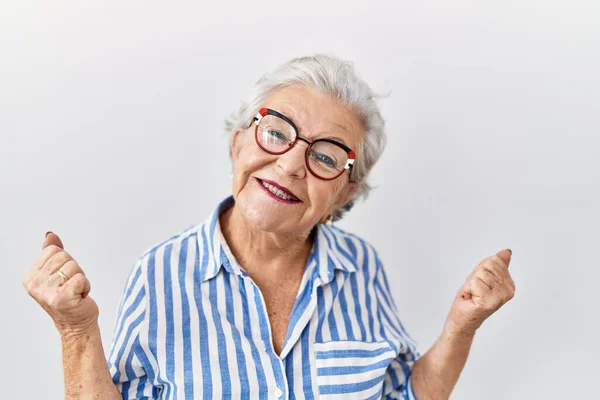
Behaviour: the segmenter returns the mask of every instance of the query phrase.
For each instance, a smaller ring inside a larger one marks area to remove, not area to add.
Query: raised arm
[[[121,400],[122,396],[112,380],[104,352],[98,324],[99,309],[96,303],[89,295],[91,285],[80,266],[65,250],[59,237],[50,232],[46,236],[41,253],[30,270],[24,275],[23,284],[27,291],[51,317],[61,337],[65,388],[65,399]]]
[[[508,270],[512,252],[508,250],[503,250],[497,254],[483,260],[469,276],[455,298],[442,333],[429,351],[415,362],[413,367],[411,377],[414,394],[418,400],[437,400],[448,399],[464,367],[476,331],[486,319],[514,296],[515,290],[515,285]]]

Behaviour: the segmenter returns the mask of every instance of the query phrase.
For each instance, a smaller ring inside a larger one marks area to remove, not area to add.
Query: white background
[[[371,179],[378,188],[338,224],[373,243],[385,262],[403,322],[425,352],[437,337],[456,291],[480,260],[508,246],[514,251],[511,268],[517,287],[516,297],[482,326],[452,398],[468,400],[598,398],[600,315],[598,298],[600,234],[600,3],[596,1],[388,1],[384,2],[326,1],[279,2],[15,1],[0,1],[0,257],[2,271],[0,349],[3,399],[60,399],[63,393],[59,338],[49,318],[22,289],[21,277],[39,254],[45,231],[54,230],[87,272],[101,310],[100,323],[107,351],[118,302],[127,276],[136,258],[151,246],[204,219],[230,191],[230,167],[222,120],[240,104],[259,75],[294,56],[326,51],[354,61],[362,76],[379,92],[392,92],[381,104],[388,126],[389,144]]]

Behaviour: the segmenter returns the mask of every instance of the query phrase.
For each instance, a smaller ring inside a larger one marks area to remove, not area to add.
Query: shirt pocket
[[[332,341],[320,343],[314,343],[317,381],[320,398],[327,399],[357,399],[380,398],[384,379],[387,369],[396,356],[396,352],[387,341],[375,342],[369,342],[345,340],[343,341]]]

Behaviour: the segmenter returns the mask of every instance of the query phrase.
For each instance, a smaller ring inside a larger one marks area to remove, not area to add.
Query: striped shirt
[[[259,288],[234,258],[220,230],[219,214],[234,203],[230,196],[221,203],[206,222],[191,227],[152,248],[138,259],[128,279],[119,308],[108,361],[113,380],[125,399],[312,399],[316,398],[329,399],[415,399],[410,380],[411,368],[420,354],[399,320],[385,272],[376,251],[365,241],[336,227],[317,224],[313,244],[290,318],[285,342],[280,355],[274,350],[266,306]]]

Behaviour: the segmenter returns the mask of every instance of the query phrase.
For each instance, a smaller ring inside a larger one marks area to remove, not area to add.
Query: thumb
[[[508,267],[510,263],[512,254],[512,252],[510,249],[506,249],[497,253],[496,255],[502,259],[506,265]]]
[[[472,298],[472,293],[471,291],[469,279],[467,279],[467,280],[463,285],[459,291],[459,293],[460,297],[464,300],[467,300]]]
[[[57,235],[52,232],[47,232],[43,243],[42,250],[50,245],[55,245],[61,248],[62,249],[64,249],[64,246],[61,240]]]

